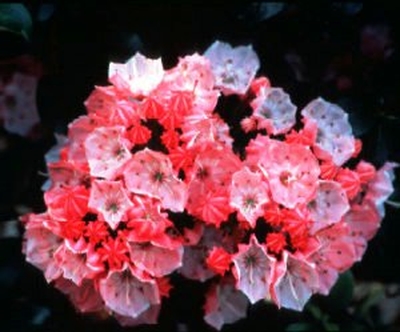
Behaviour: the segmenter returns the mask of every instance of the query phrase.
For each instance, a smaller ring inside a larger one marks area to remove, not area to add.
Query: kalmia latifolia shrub
[[[45,212],[21,217],[25,227],[23,251],[28,262],[42,270],[47,281],[67,295],[77,309],[83,312],[106,311],[123,325],[156,324],[165,297],[172,296],[179,284],[171,283],[171,277],[178,275],[211,285],[204,297],[204,320],[217,329],[246,316],[247,306],[261,300],[269,301],[277,306],[300,311],[314,293],[328,294],[340,274],[362,259],[368,242],[376,233],[384,214],[384,202],[393,191],[394,164],[388,162],[379,169],[358,157],[362,144],[353,136],[346,112],[340,107],[321,98],[313,100],[299,111],[282,88],[272,86],[266,76],[256,76],[260,61],[251,46],[233,47],[217,40],[203,55],[195,54],[180,58],[176,67],[164,70],[161,59],[150,59],[138,53],[124,64],[111,63],[109,67],[109,86],[97,86],[85,102],[87,113],[70,123],[67,137],[46,156],[49,178],[44,187]]]

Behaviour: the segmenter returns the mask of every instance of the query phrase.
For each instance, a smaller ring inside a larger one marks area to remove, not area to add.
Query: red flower
[[[110,237],[106,242],[102,242],[102,246],[97,250],[100,256],[101,256],[101,260],[107,263],[110,271],[119,271],[123,268],[123,264],[129,261],[128,254],[128,247],[126,243],[120,238],[118,237],[114,239]]]
[[[280,254],[282,251],[286,246],[287,245],[286,238],[283,233],[268,233],[266,239],[266,243],[267,249],[273,253],[278,254]]]
[[[220,247],[214,247],[210,252],[206,260],[206,263],[211,270],[218,274],[223,275],[228,271],[231,263],[232,262],[231,255],[222,248]]]

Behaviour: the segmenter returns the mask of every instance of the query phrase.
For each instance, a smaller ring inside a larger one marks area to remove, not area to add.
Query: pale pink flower
[[[97,212],[101,213],[104,219],[112,229],[115,229],[121,221],[126,216],[126,212],[134,205],[129,198],[129,193],[124,187],[123,183],[120,181],[96,180],[92,182],[88,206]]]
[[[378,211],[381,218],[383,218],[385,214],[384,202],[388,199],[393,192],[394,191],[393,182],[395,178],[394,169],[400,165],[392,162],[387,162],[379,169],[378,169],[373,179],[369,182],[365,197],[365,199],[373,203],[376,207]]]
[[[259,68],[260,64],[257,54],[254,51],[251,45],[245,46],[233,47],[229,44],[221,41],[216,41],[205,51],[204,56],[210,60],[211,66],[215,79],[215,87],[220,89],[225,95],[236,94],[242,95],[246,93],[250,86],[250,84]]]
[[[254,111],[253,116],[258,122],[258,129],[266,129],[269,134],[275,135],[285,133],[292,128],[296,121],[295,117],[297,108],[291,101],[289,95],[280,88],[264,88],[266,89],[261,89],[260,94],[250,103]]]
[[[277,265],[275,273],[276,273],[276,281],[271,286],[271,293],[273,301],[280,307],[300,311],[302,310],[304,306],[312,295],[318,288],[318,276],[314,264],[301,257],[298,257],[284,250],[282,260]]]
[[[264,246],[259,244],[254,234],[250,238],[249,244],[239,244],[239,249],[237,253],[233,255],[232,260],[234,263],[234,275],[237,281],[236,287],[246,295],[252,304],[262,299],[269,298],[270,294],[269,289],[275,262],[275,258],[268,255]]]
[[[98,123],[87,115],[83,115],[72,121],[68,126],[68,136],[67,145],[64,149],[66,156],[66,160],[72,164],[75,168],[79,169],[84,172],[88,172],[89,168],[84,143],[85,140],[88,136],[91,133],[98,127]]]
[[[152,305],[161,303],[157,285],[154,281],[143,282],[134,277],[128,267],[123,270],[124,271],[113,272],[108,275],[105,279],[101,279],[98,285],[100,294],[104,301],[107,308],[118,314],[125,316],[135,318],[147,310]]]
[[[343,111],[339,106],[328,102],[321,98],[317,98],[309,103],[301,112],[306,121],[315,121],[318,127],[318,131],[316,141],[316,146],[332,157],[333,160],[336,165],[340,166],[350,159],[355,151],[355,141],[350,124],[348,120],[348,114]]]
[[[138,316],[134,318],[129,316],[119,315],[121,314],[116,313],[112,316],[118,321],[121,326],[128,327],[132,327],[144,324],[157,324],[158,317],[161,309],[161,304],[153,304]]]
[[[120,89],[127,89],[135,96],[146,96],[156,88],[163,79],[164,72],[161,58],[155,59],[147,58],[139,53],[137,53],[124,64],[115,63],[111,62],[109,66],[108,75],[110,81]]]
[[[166,88],[169,90],[180,90],[193,91],[199,89],[211,90],[214,85],[214,77],[211,69],[210,60],[197,53],[180,58],[178,64],[173,68],[165,72],[164,78],[161,89]]]

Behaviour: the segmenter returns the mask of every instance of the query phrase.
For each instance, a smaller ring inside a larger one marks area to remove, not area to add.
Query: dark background
[[[400,161],[400,110],[399,31],[396,25],[398,14],[393,5],[381,2],[361,3],[337,3],[322,1],[317,4],[284,3],[278,6],[272,3],[202,5],[198,4],[165,4],[153,2],[103,4],[90,2],[69,1],[64,3],[45,4],[37,1],[27,7],[33,18],[32,39],[26,42],[4,34],[0,35],[0,61],[27,55],[42,66],[36,101],[42,122],[28,138],[10,134],[0,127],[0,138],[7,143],[0,151],[0,221],[16,220],[23,209],[27,207],[39,213],[44,209],[40,187],[44,179],[37,171],[46,171],[42,156],[55,142],[53,132],[65,133],[68,123],[85,112],[83,103],[95,85],[107,84],[108,62],[124,62],[137,51],[151,57],[162,57],[165,69],[174,66],[179,57],[196,52],[201,53],[216,39],[228,42],[235,46],[251,43],[261,59],[260,74],[266,75],[274,86],[282,87],[300,109],[317,96],[339,104],[349,113],[354,132],[364,143],[362,157],[380,167],[385,160]],[[0,236],[0,300],[4,307],[0,312],[0,331],[124,331],[113,321],[77,314],[64,296],[46,284],[41,273],[25,262],[21,250],[22,236],[12,237]],[[378,284],[383,287],[399,284],[400,214],[398,209],[388,205],[387,214],[377,235],[371,242],[362,262],[356,264],[352,270],[356,283]],[[126,329],[133,331],[158,331],[175,330],[190,331],[213,330],[202,323],[201,296],[204,288],[196,283],[174,280],[179,286],[162,308],[159,326]],[[251,308],[247,319],[225,327],[224,331],[252,331],[283,330],[293,323],[300,328],[312,323],[315,328],[328,330],[333,328],[310,309],[301,314],[259,303]],[[376,303],[368,309],[368,316],[359,318],[348,309],[361,304],[346,301],[346,307],[338,305],[334,298],[314,297],[310,305],[321,309],[340,329],[357,326],[365,330],[382,329],[399,329],[399,314],[389,322],[383,322]],[[400,200],[396,191],[391,199]],[[356,293],[352,287],[348,292],[351,296]]]

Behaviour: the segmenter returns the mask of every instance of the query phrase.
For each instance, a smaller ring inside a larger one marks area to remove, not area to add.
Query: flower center
[[[118,204],[115,202],[113,202],[109,204],[108,205],[106,210],[108,211],[112,211],[112,213],[117,213],[118,209]]]
[[[246,198],[245,196],[244,203],[244,207],[247,209],[251,209],[255,208],[256,203],[257,203],[256,199],[252,196],[247,196]]]
[[[122,146],[118,145],[119,146],[116,146],[114,150],[114,154],[115,158],[119,159],[123,157],[125,155],[125,151]]]
[[[165,176],[164,177],[164,173],[160,171],[156,171],[153,176],[153,180],[156,182],[161,182],[163,181]]]
[[[203,180],[208,177],[209,173],[207,169],[208,168],[202,167],[201,167],[197,170],[196,177],[199,178],[201,180]]]
[[[249,268],[256,266],[258,262],[258,258],[256,254],[252,253],[248,253],[245,257],[245,262],[244,262],[246,267]]]
[[[293,175],[288,171],[283,171],[280,175],[280,181],[284,186],[288,186],[294,179]]]

